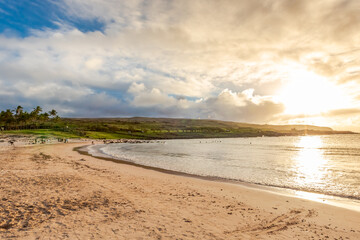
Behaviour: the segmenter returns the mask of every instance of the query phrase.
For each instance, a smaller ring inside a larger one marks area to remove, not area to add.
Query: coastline
[[[0,211],[0,238],[9,238],[34,239],[42,235],[48,239],[77,238],[96,238],[119,239],[139,238],[156,239],[162,238],[171,239],[179,238],[184,239],[308,239],[313,237],[319,239],[360,239],[360,216],[359,212],[300,198],[271,193],[263,190],[234,184],[169,174],[111,161],[103,161],[91,156],[81,155],[72,148],[84,146],[83,142],[79,143],[27,146],[23,147],[0,147],[0,172],[3,182],[0,192],[3,197],[0,201],[2,208],[8,211]]]
[[[156,167],[144,165],[129,161],[109,156],[101,152],[100,148],[105,144],[100,144],[95,146],[96,148],[96,152],[90,153],[89,147],[94,147],[94,145],[88,145],[75,148],[73,149],[83,155],[91,156],[95,158],[120,164],[125,164],[149,170],[152,170],[167,174],[171,174],[179,176],[187,177],[230,184],[239,185],[249,188],[253,188],[269,192],[269,193],[305,199],[344,208],[355,211],[360,212],[360,199],[348,198],[339,196],[329,195],[317,192],[310,192],[297,189],[268,185],[246,182],[238,180],[224,178],[212,176],[204,176],[182,172],[167,169]]]

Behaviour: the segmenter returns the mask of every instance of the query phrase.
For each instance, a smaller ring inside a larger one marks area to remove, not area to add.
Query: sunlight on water
[[[300,191],[296,191],[295,195],[296,195],[302,198],[319,202],[324,202],[328,199],[330,198],[328,197],[326,197],[322,194],[308,192]]]
[[[296,171],[298,174],[297,180],[300,185],[316,185],[322,182],[322,180],[325,176],[326,172],[325,166],[327,165],[327,161],[323,154],[323,149],[322,151],[323,144],[322,140],[320,136],[302,136],[296,145],[297,148],[300,148],[298,155],[295,158],[296,161],[295,164]]]
[[[202,139],[155,141],[149,143],[133,144],[126,143],[98,146],[103,154],[118,159],[152,167],[202,176],[216,177],[244,182],[290,189],[303,192],[301,197],[323,201],[323,196],[311,193],[325,194],[334,196],[360,200],[360,134],[352,135],[303,136],[285,137],[238,138],[230,139]]]

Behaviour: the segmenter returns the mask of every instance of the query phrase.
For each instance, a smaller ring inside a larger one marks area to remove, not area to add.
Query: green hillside
[[[95,138],[131,138],[154,139],[198,138],[247,137],[264,136],[302,135],[306,134],[313,135],[322,134],[351,133],[349,132],[341,132],[333,131],[331,128],[305,125],[260,125],[225,121],[211,120],[189,119],[153,118],[133,117],[135,118],[70,118],[62,119],[62,129],[74,132],[84,137]]]
[[[274,136],[297,135],[316,135],[323,134],[352,133],[350,132],[337,132],[327,127],[323,127],[304,125],[263,125],[224,121],[214,120],[192,119],[156,118],[132,117],[134,118],[60,118],[55,110],[48,112],[43,112],[39,105],[30,112],[23,111],[23,107],[19,106],[15,110],[8,109],[0,112],[0,129],[1,134],[8,134],[17,135],[21,134],[34,135],[39,137],[72,138],[113,139],[127,138],[138,139],[167,139],[190,138],[215,138],[238,137]]]

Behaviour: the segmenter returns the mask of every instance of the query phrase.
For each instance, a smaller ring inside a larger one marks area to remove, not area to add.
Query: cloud
[[[275,119],[277,114],[279,114],[284,110],[284,106],[280,103],[276,103],[267,97],[255,96],[253,94],[253,89],[249,89],[239,93],[232,92],[231,90],[225,89],[216,97],[211,98],[207,99],[203,102],[201,107],[203,114],[206,114],[209,118],[238,121],[247,122],[265,123]]]
[[[169,96],[163,93],[158,89],[154,88],[150,90],[145,92],[138,92],[131,103],[133,106],[138,107],[155,107],[166,108],[175,105],[175,101],[176,101],[173,97],[169,97]]]
[[[360,108],[353,108],[351,109],[338,109],[330,111],[324,114],[326,116],[332,117],[337,116],[350,115],[359,114],[360,112]]]
[[[156,116],[206,118],[241,121],[282,123],[298,117],[283,115],[284,105],[275,100],[281,86],[291,79],[291,73],[299,67],[322,76],[340,86],[352,99],[352,108],[359,108],[358,93],[360,89],[358,40],[360,36],[359,1],[347,0],[312,1],[308,0],[231,0],[220,1],[214,0],[183,1],[157,0],[114,1],[110,0],[65,0],[55,3],[64,15],[51,19],[58,27],[31,30],[31,36],[23,37],[3,33],[0,37],[0,107],[12,107],[24,101],[30,107],[41,103],[56,106],[64,116]],[[86,32],[78,25],[83,21],[101,23],[101,28]]]
[[[135,94],[143,92],[145,89],[145,85],[143,83],[139,83],[139,84],[135,82],[133,83],[132,83],[128,90],[129,93],[131,93]]]
[[[254,95],[254,89],[248,89],[239,93],[233,92],[228,89],[223,90],[219,95],[205,99],[191,100],[185,99],[187,98],[170,96],[155,88],[151,89],[146,89],[143,84],[134,83],[130,87],[128,92],[134,95],[131,104],[132,106],[142,108],[142,112],[145,113],[151,111],[156,114],[166,114],[172,117],[177,117],[200,118],[205,119],[209,118],[216,119],[249,122],[253,122],[264,123],[275,119],[277,114],[280,114],[284,109],[283,105],[272,100],[271,97]]]

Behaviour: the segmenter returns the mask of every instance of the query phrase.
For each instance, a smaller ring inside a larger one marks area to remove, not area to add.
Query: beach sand
[[[294,197],[285,196],[245,186],[174,175],[124,164],[120,164],[79,154],[72,149],[85,143],[26,146],[14,147],[0,146],[0,239],[157,239],[360,239],[360,212],[354,211]]]

